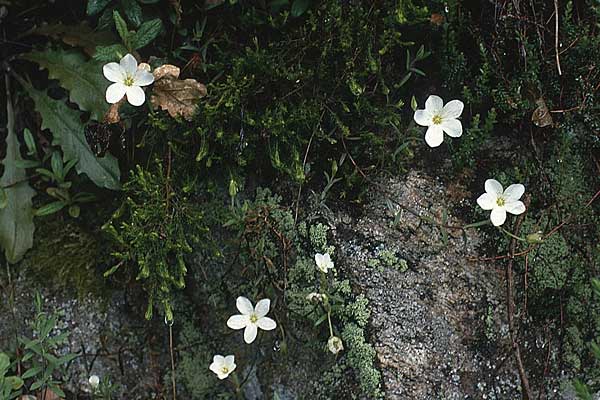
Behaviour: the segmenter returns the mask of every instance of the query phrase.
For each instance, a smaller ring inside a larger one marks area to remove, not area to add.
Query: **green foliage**
[[[109,83],[101,73],[103,64],[94,60],[87,61],[81,53],[73,50],[69,51],[48,49],[44,51],[35,51],[25,54],[23,58],[36,63],[42,68],[48,70],[50,79],[57,79],[61,86],[69,92],[69,100],[79,106],[81,110],[90,112],[93,120],[101,121],[108,108],[104,95]]]
[[[17,397],[22,393],[21,389],[24,383],[21,377],[13,375],[7,375],[11,367],[11,363],[9,357],[4,353],[0,353],[0,399],[5,400],[9,400],[13,399]]]
[[[4,251],[6,259],[9,263],[14,263],[20,260],[33,243],[33,235],[35,227],[33,221],[32,202],[35,192],[28,184],[25,170],[19,167],[18,163],[22,160],[15,128],[15,116],[9,90],[7,90],[7,121],[6,154],[2,163],[4,170],[0,180],[0,192],[2,196],[0,211],[0,245]]]
[[[115,190],[120,189],[120,173],[117,160],[110,154],[100,157],[95,156],[85,138],[84,126],[81,120],[81,113],[68,107],[64,102],[52,99],[43,92],[35,89],[31,85],[23,84],[30,97],[34,100],[36,110],[42,115],[42,129],[49,129],[53,135],[53,144],[62,147],[65,161],[78,160],[75,167],[78,173],[87,175],[97,186]]]
[[[135,279],[141,281],[149,296],[146,318],[151,319],[153,312],[153,305],[158,304],[163,307],[167,319],[172,320],[172,291],[185,287],[185,277],[187,270],[185,255],[192,252],[192,245],[198,243],[206,232],[202,222],[202,211],[189,197],[188,193],[171,180],[159,162],[154,171],[147,171],[138,166],[136,171],[132,173],[129,181],[124,187],[125,200],[121,207],[114,213],[110,221],[103,226],[103,230],[112,236],[119,248],[112,255],[120,262],[104,274],[107,276],[113,274],[123,264],[136,264],[138,271]]]
[[[64,367],[78,356],[72,353],[61,355],[57,354],[58,346],[62,344],[68,339],[69,333],[65,332],[57,335],[51,335],[56,326],[57,320],[57,315],[49,315],[42,310],[43,301],[41,295],[38,293],[35,298],[36,315],[31,324],[33,338],[20,337],[19,341],[23,348],[23,352],[19,361],[26,369],[21,378],[25,381],[32,381],[28,389],[32,392],[39,390],[51,389],[57,396],[65,397],[65,394],[59,386],[61,382],[56,376],[64,377],[65,373]]]
[[[130,52],[146,46],[154,40],[162,30],[162,21],[159,19],[155,19],[142,23],[137,31],[129,31],[127,24],[118,11],[114,10],[113,15],[114,20],[117,31],[122,40],[124,45]]]

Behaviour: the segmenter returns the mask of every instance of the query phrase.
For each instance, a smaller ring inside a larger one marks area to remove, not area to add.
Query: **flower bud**
[[[528,243],[533,244],[540,244],[544,242],[542,233],[541,231],[539,232],[532,233],[526,236],[526,239]]]
[[[92,389],[96,389],[99,385],[100,381],[99,377],[96,375],[91,375],[88,380],[89,384]]]
[[[335,336],[331,336],[328,341],[327,345],[330,352],[334,354],[337,354],[343,350],[344,348],[342,340],[339,337]]]

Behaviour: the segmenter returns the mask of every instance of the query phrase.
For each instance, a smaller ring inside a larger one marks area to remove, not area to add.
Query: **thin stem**
[[[517,236],[513,234],[507,230],[501,227],[498,228],[507,235],[513,238],[514,239],[524,242],[527,242],[527,240],[521,237]]]

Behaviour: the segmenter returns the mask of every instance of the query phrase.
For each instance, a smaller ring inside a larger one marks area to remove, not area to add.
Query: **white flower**
[[[331,260],[330,256],[328,253],[322,254],[316,253],[315,256],[315,261],[317,265],[317,268],[324,273],[327,273],[329,269],[333,269],[334,268],[334,264]]]
[[[145,94],[141,86],[146,86],[154,83],[154,76],[145,68],[138,68],[138,64],[136,59],[130,54],[126,54],[120,61],[120,63],[112,62],[103,66],[103,74],[109,81],[114,82],[107,88],[106,95],[106,101],[112,104],[116,103],[122,99],[125,94],[127,96],[127,100],[131,105],[138,106],[142,105],[145,100]]]
[[[525,206],[523,202],[519,200],[524,193],[525,189],[522,184],[512,184],[505,191],[499,182],[493,179],[488,179],[485,183],[485,187],[486,193],[482,194],[476,201],[483,210],[492,210],[490,218],[494,226],[500,226],[506,221],[506,212],[516,215],[522,214],[525,210]]]
[[[100,381],[99,377],[96,375],[91,375],[88,380],[89,384],[92,389],[96,389],[99,385]]]
[[[334,354],[337,354],[343,350],[344,348],[342,340],[339,337],[335,336],[331,336],[328,341],[327,345],[330,352]]]
[[[307,300],[314,303],[326,302],[328,300],[328,296],[326,294],[322,294],[314,292],[310,292],[306,297]]]
[[[226,378],[235,370],[236,366],[234,359],[234,355],[229,355],[225,357],[221,355],[215,355],[213,358],[213,362],[210,364],[209,369],[216,374],[219,379],[222,380]]]
[[[443,100],[439,97],[435,95],[430,95],[426,101],[424,110],[415,110],[414,119],[417,124],[428,127],[425,137],[426,143],[431,147],[437,147],[443,142],[444,132],[452,137],[460,137],[462,134],[462,123],[457,119],[461,114],[465,105],[459,100],[453,100],[444,105]]]
[[[272,330],[276,328],[276,323],[273,319],[266,317],[270,307],[270,299],[261,299],[254,308],[251,302],[245,297],[241,296],[236,299],[236,306],[242,315],[233,315],[228,319],[227,324],[231,329],[245,329],[244,334],[244,341],[249,344],[255,340],[258,328],[265,330]]]

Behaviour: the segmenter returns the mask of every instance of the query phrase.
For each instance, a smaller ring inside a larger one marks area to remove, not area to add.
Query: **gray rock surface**
[[[465,241],[459,231],[449,232],[447,244],[443,242],[441,231],[396,206],[379,191],[373,191],[361,216],[356,218],[340,214],[336,232],[338,258],[337,265],[353,275],[357,284],[370,300],[372,335],[383,376],[386,399],[519,399],[519,381],[507,343],[507,326],[505,321],[503,274],[491,264],[468,261],[479,256],[476,250],[482,239],[474,230],[470,230]],[[443,208],[452,210],[445,190],[439,182],[420,173],[410,172],[404,181],[391,179],[379,181],[395,201],[404,204],[424,216],[430,211],[440,220]],[[448,225],[464,225],[458,218],[448,215]]]

